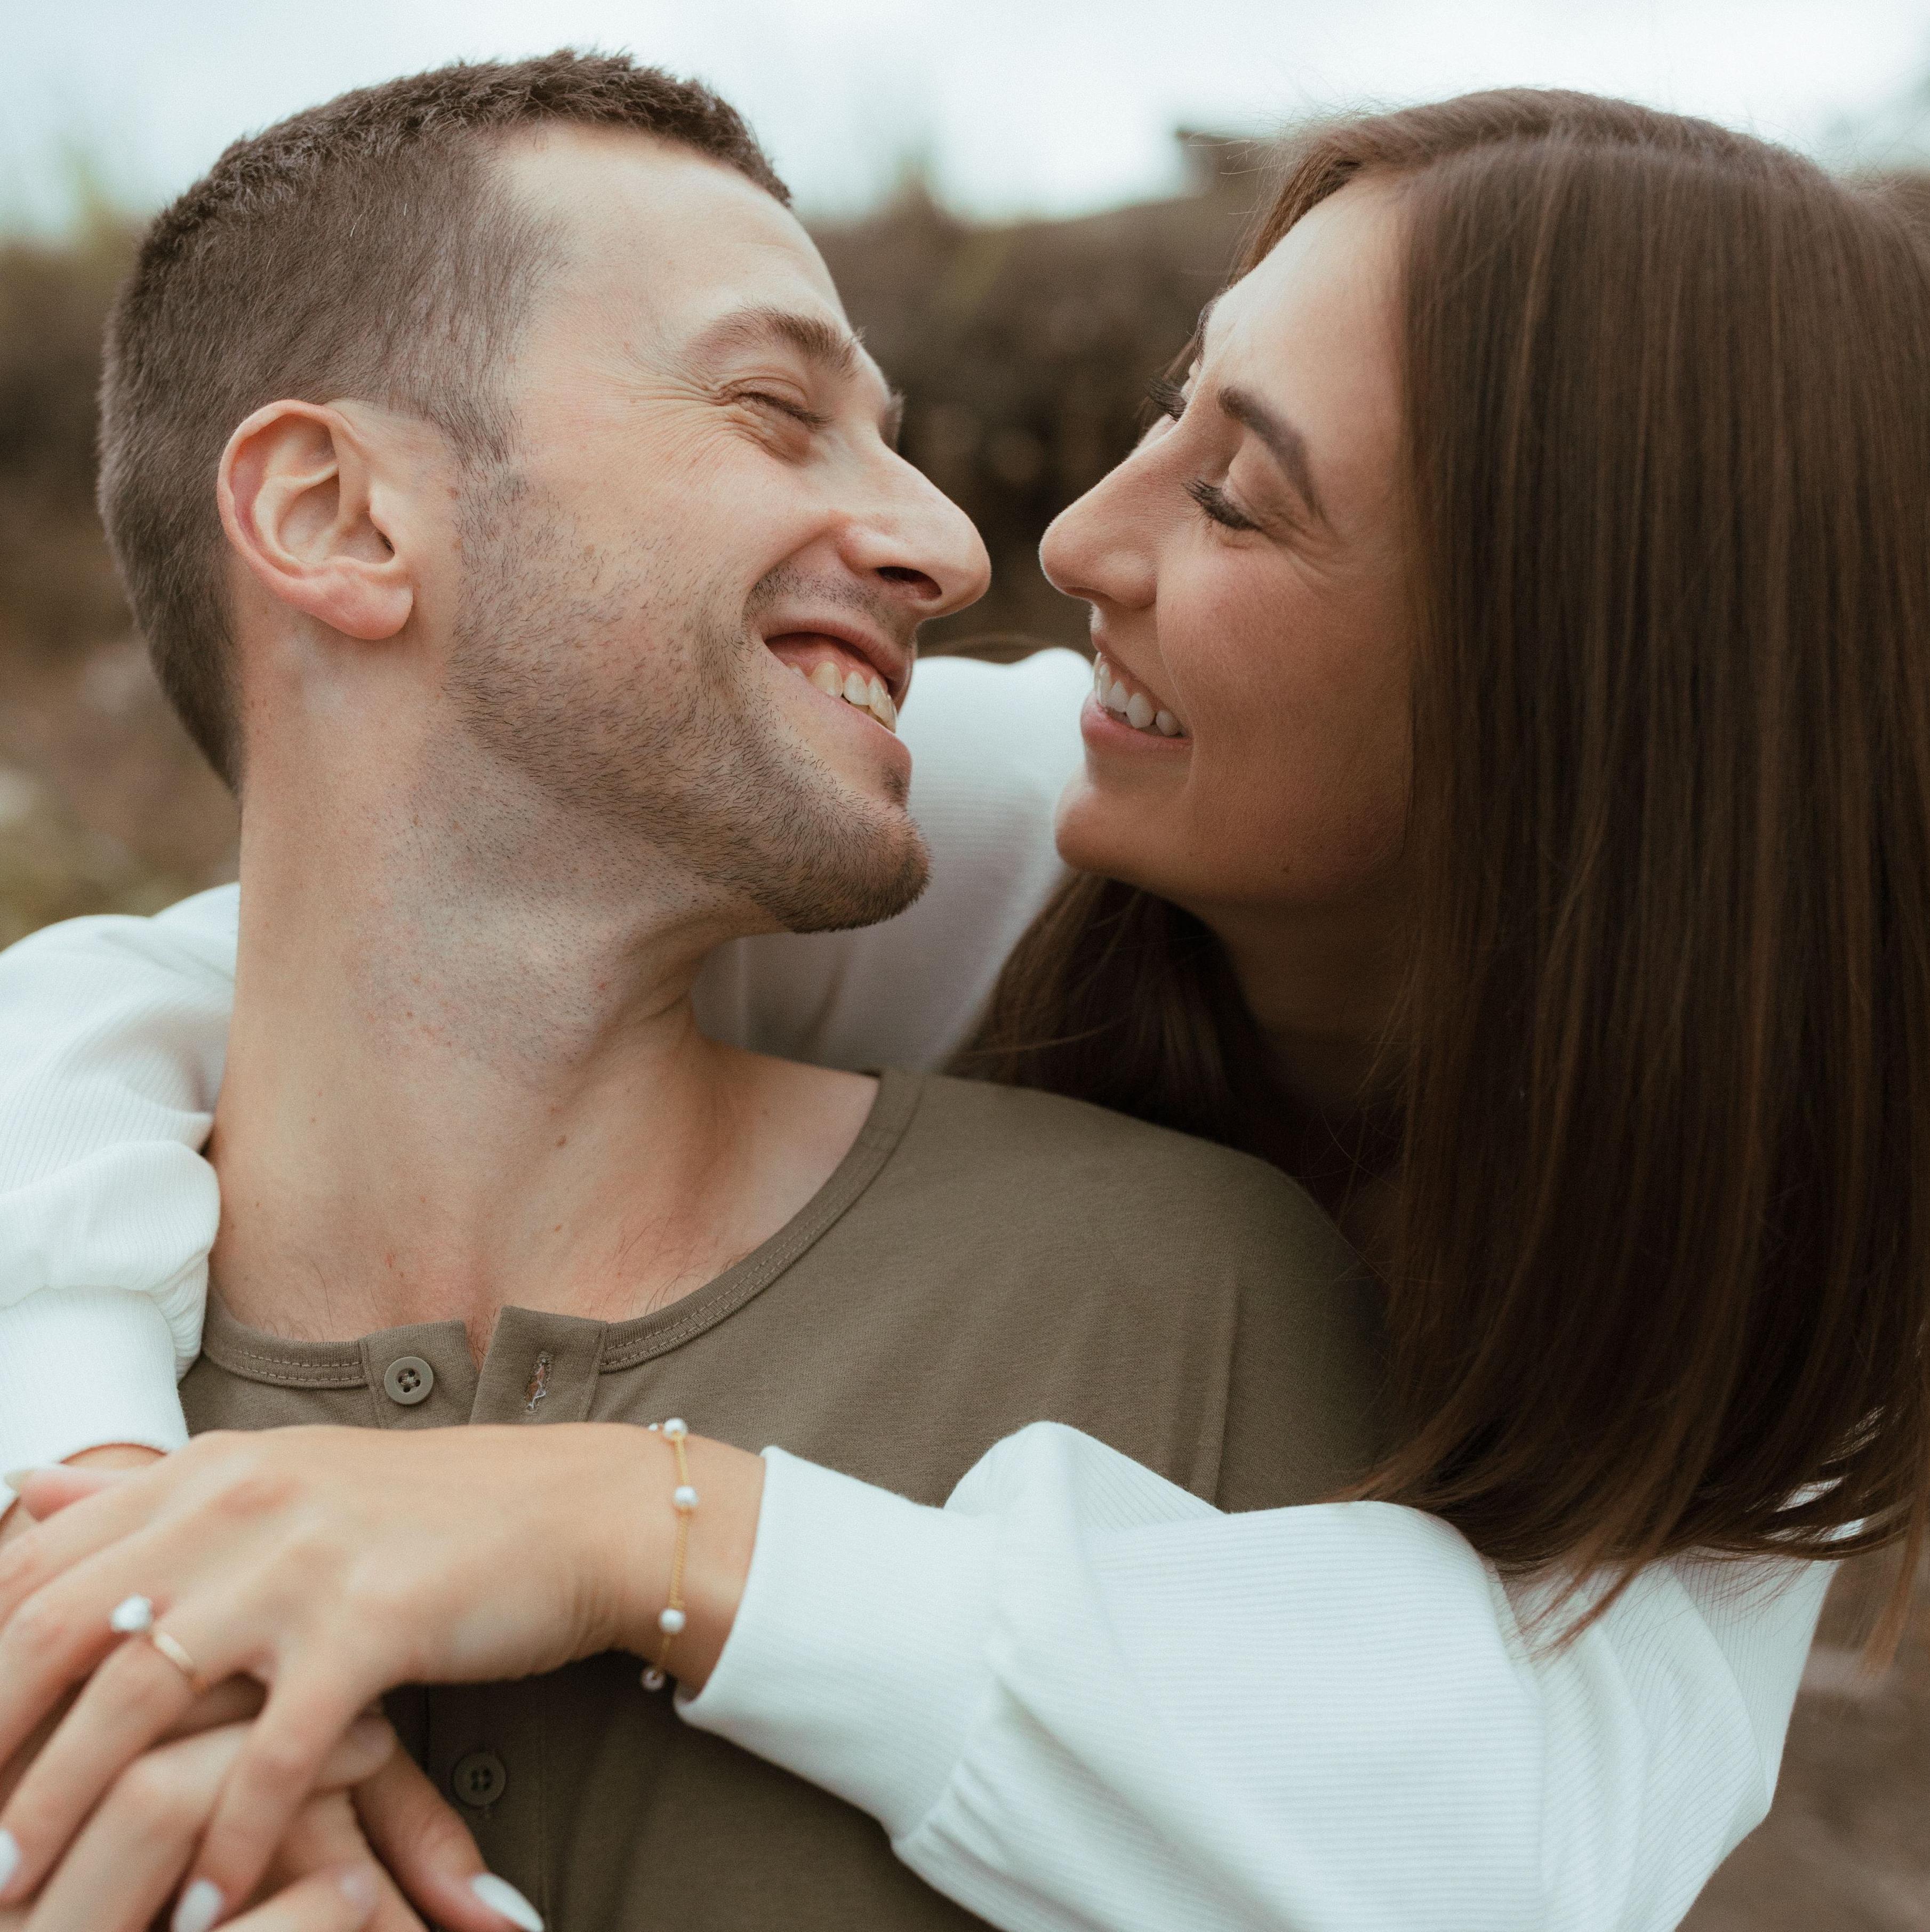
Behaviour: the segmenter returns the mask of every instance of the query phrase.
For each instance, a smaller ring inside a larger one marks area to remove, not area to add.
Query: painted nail
[[[526,1898],[507,1882],[494,1874],[486,1872],[476,1875],[470,1882],[472,1890],[485,1905],[501,1915],[522,1932],[545,1932],[545,1922]]]
[[[221,1890],[208,1880],[197,1880],[183,1893],[171,1923],[171,1932],[210,1932],[222,1914],[225,1900]]]
[[[17,1841],[11,1831],[0,1829],[0,1895],[3,1895],[21,1864],[21,1853]]]

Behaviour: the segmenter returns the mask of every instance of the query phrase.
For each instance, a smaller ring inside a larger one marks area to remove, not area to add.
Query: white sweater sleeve
[[[1676,1562],[1649,1569],[1598,1623],[1565,1650],[1526,1640],[1529,1593],[1510,1593],[1454,1531],[1413,1510],[1363,1503],[1225,1516],[1075,1431],[1040,1424],[1000,1444],[966,1478],[945,1510],[928,1510],[769,1450],[766,1498],[746,1596],[718,1669],[683,1716],[835,1791],[883,1822],[900,1857],[935,1888],[1009,1932],[1660,1932],[1676,1924],[1723,1856],[1764,1815],[1829,1566]]]
[[[231,886],[198,896],[152,919],[104,916],[74,920],[35,933],[0,955],[0,1469],[59,1460],[82,1448],[114,1442],[170,1449],[186,1438],[174,1382],[198,1350],[208,1256],[219,1219],[215,1178],[198,1153],[209,1130],[233,999],[236,900]]]
[[[197,1354],[219,1198],[213,1173],[199,1155],[211,1125],[232,1004],[239,896],[229,886],[197,896],[153,919],[100,916],[50,927],[0,954],[0,1471],[57,1460],[98,1443],[135,1442],[167,1449],[185,1438],[173,1382]],[[903,917],[865,932],[741,940],[708,962],[696,991],[699,1020],[716,1036],[767,1052],[846,1067],[939,1066],[964,1040],[1010,947],[1063,875],[1051,838],[1053,802],[1080,752],[1076,717],[1090,671],[1076,653],[1053,650],[1009,668],[940,658],[920,667],[901,726],[914,759],[911,806],[932,848],[935,889]]]

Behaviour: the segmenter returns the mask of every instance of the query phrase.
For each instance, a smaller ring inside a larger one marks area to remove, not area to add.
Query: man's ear
[[[284,400],[264,406],[236,428],[224,451],[218,475],[218,502],[229,542],[258,582],[275,598],[350,638],[372,641],[392,638],[403,628],[414,608],[415,584],[387,526],[394,500],[378,483],[374,452],[364,429],[341,409]]]

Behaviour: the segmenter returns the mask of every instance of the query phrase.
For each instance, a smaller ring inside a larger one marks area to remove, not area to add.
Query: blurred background
[[[1265,142],[1310,118],[1502,84],[1563,85],[1619,94],[1746,128],[1856,172],[1919,176],[1930,199],[1930,0],[975,0],[969,8],[898,0],[341,0],[311,10],[254,0],[0,0],[0,943],[56,918],[104,910],[149,910],[234,872],[233,805],[165,711],[118,592],[92,508],[94,394],[101,318],[143,219],[206,169],[228,140],[347,88],[446,61],[580,47],[620,49],[714,84],[746,112],[797,195],[857,323],[908,399],[906,452],[979,521],[998,572],[992,596],[930,641],[998,635],[1079,640],[1084,616],[1044,584],[1034,555],[1045,523],[1121,457],[1138,431],[1145,384],[1180,346],[1226,270],[1260,191]],[[1876,1578],[1856,1572],[1841,1582],[1798,1706],[1775,1813],[1718,1875],[1689,1923],[1700,1932],[1930,1932],[1930,1597],[1925,1592],[1898,1661],[1877,1678],[1858,1673],[1853,1639]]]

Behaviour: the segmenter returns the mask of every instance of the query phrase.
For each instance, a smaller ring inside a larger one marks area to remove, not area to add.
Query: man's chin
[[[826,838],[818,863],[806,863],[758,896],[764,910],[787,930],[797,933],[845,930],[876,925],[903,913],[921,896],[929,879],[930,854],[922,834],[902,809],[894,811],[875,806],[863,816],[872,821],[863,831],[848,822]]]

